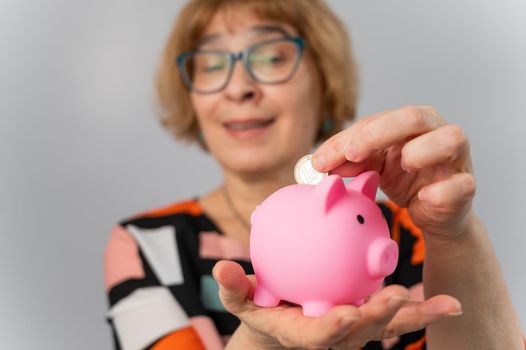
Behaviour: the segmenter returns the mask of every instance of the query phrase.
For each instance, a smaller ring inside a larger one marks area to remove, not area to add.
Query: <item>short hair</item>
[[[178,139],[199,143],[206,150],[190,97],[190,91],[186,86],[176,64],[176,57],[183,52],[194,50],[212,17],[222,10],[224,14],[239,7],[246,8],[260,18],[287,24],[294,28],[306,41],[306,51],[312,58],[321,83],[321,98],[319,130],[316,142],[321,142],[341,130],[345,122],[355,118],[358,89],[358,81],[356,67],[351,48],[351,43],[344,25],[323,0],[190,0],[181,10],[167,41],[156,76],[157,106],[161,123]]]

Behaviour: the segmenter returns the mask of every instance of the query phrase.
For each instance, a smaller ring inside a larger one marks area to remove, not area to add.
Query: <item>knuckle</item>
[[[334,154],[344,154],[345,150],[345,147],[341,139],[336,137],[335,137],[328,140],[328,146],[331,151]]]
[[[422,131],[437,128],[446,124],[444,120],[440,116],[434,107],[428,106],[414,106],[410,105],[404,107],[399,110],[399,115],[405,124],[413,129]]]
[[[423,105],[419,107],[432,115],[438,116],[439,114],[436,108],[432,106],[427,105]]]
[[[373,132],[372,128],[367,126],[362,127],[361,129],[358,137],[356,138],[360,141],[358,142],[354,142],[355,146],[361,145],[366,147],[366,148],[374,144],[375,137],[375,133]]]
[[[371,315],[371,324],[377,329],[381,329],[385,328],[388,323],[391,319],[392,315],[386,313],[381,311],[377,311],[376,313]]]
[[[377,135],[380,130],[375,129],[374,125],[373,120],[361,120],[356,126],[356,131],[355,138],[353,143],[355,147],[364,147],[366,148],[374,145],[375,140]]]
[[[387,328],[382,329],[380,333],[380,337],[381,339],[385,339],[394,337],[398,335],[398,332],[393,328],[389,328],[385,327]]]
[[[239,317],[242,313],[244,311],[244,307],[239,302],[235,300],[231,297],[227,295],[224,291],[220,290],[219,297],[220,301],[226,310],[231,313]]]
[[[414,106],[404,106],[399,112],[403,122],[407,125],[417,129],[420,129],[424,127],[428,124],[423,112],[421,108]]]
[[[467,138],[468,139],[464,131],[460,126],[454,124],[450,124],[447,126],[452,137],[460,142],[464,142],[463,143],[467,142]]]
[[[239,315],[240,314],[242,310],[241,309],[237,304],[228,302],[223,299],[221,301],[226,310],[231,313],[235,315]]]
[[[461,127],[457,125],[450,125],[445,126],[447,138],[447,143],[452,153],[458,154],[464,151],[468,148],[468,139],[465,133]]]
[[[476,189],[476,182],[474,176],[471,174],[464,174],[461,179],[461,185],[467,195],[471,196],[471,197],[475,195]]]

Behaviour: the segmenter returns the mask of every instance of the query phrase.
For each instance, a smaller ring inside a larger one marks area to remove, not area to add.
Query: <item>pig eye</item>
[[[365,221],[363,216],[361,215],[357,215],[357,221],[361,224],[365,223],[363,222]]]

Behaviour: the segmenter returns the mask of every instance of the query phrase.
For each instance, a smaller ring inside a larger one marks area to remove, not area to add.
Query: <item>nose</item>
[[[244,66],[241,61],[236,61],[234,64],[232,74],[228,83],[224,90],[226,97],[230,100],[237,102],[247,102],[257,100],[259,97],[261,92],[260,92],[258,84],[251,77]]]
[[[394,272],[398,261],[398,245],[391,239],[383,237],[379,237],[374,239],[368,249],[367,256],[367,266],[369,274],[373,278],[380,278],[389,275]]]

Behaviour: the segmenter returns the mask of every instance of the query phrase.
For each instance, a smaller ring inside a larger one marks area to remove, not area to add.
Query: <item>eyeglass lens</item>
[[[248,69],[250,74],[257,82],[269,84],[283,82],[291,77],[297,65],[299,51],[295,43],[290,41],[277,41],[254,46],[249,52],[247,58]],[[194,89],[205,92],[214,91],[218,90],[225,86],[230,76],[233,65],[228,55],[223,53],[213,52],[197,52],[188,57],[185,63],[185,72]]]

